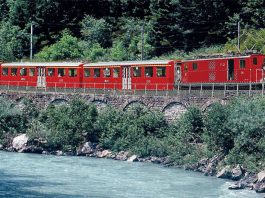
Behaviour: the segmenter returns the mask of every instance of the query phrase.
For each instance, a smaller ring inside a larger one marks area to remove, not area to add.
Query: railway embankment
[[[264,173],[265,167],[264,157],[265,153],[265,136],[264,132],[265,120],[265,99],[261,97],[253,98],[241,98],[233,100],[226,104],[216,102],[204,111],[194,106],[189,107],[186,112],[174,120],[167,121],[163,113],[140,106],[131,107],[125,111],[110,107],[99,110],[93,104],[89,104],[82,100],[75,99],[66,104],[55,105],[51,104],[45,109],[38,109],[29,100],[16,105],[5,99],[0,99],[0,142],[2,150],[30,153],[83,156],[116,159],[114,160],[149,162],[160,164],[166,166],[182,167],[188,170],[201,172],[206,175],[234,180],[235,184],[229,187],[233,189],[249,188],[261,193],[265,191]]]

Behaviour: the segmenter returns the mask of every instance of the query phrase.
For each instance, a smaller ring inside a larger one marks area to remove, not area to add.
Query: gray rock
[[[245,185],[243,183],[239,182],[238,183],[230,185],[228,188],[228,189],[233,190],[237,190],[246,188],[245,187]]]
[[[83,156],[91,154],[95,152],[93,145],[91,142],[86,142],[86,143],[77,149],[77,153],[75,153],[79,156]]]
[[[259,193],[265,193],[265,183],[261,182],[257,182],[253,187],[256,192]]]
[[[57,150],[55,154],[58,156],[62,156],[63,154],[63,152],[59,150],[58,151]]]
[[[103,158],[107,157],[107,158],[111,156],[112,152],[109,150],[102,150],[104,151],[100,152],[98,157]]]
[[[237,181],[244,177],[245,171],[240,165],[237,165],[236,167],[232,169],[232,172],[231,179]]]
[[[115,159],[117,160],[126,161],[128,158],[128,154],[130,153],[127,152],[121,151],[116,155]]]
[[[138,160],[138,156],[137,155],[133,155],[126,160],[129,162],[137,162]]]
[[[258,178],[258,182],[265,182],[265,171],[260,171],[262,172],[259,172],[257,176]]]
[[[3,150],[3,146],[4,145],[0,144],[0,150]]]
[[[230,179],[232,175],[232,174],[230,166],[226,166],[226,167],[222,169],[222,170],[218,172],[216,176],[217,178]]]
[[[14,148],[17,152],[18,151],[22,152],[23,150],[27,146],[28,140],[29,139],[26,134],[22,134],[22,135],[17,136],[13,139],[12,144],[13,150]]]

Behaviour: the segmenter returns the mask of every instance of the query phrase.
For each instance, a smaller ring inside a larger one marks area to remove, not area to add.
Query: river
[[[259,198],[263,196],[247,190],[235,191],[230,191],[226,188],[231,184],[226,180],[218,179],[214,177],[206,177],[199,173],[191,172],[175,168],[166,168],[159,165],[144,163],[135,163],[118,161],[106,159],[101,159],[81,157],[71,157],[44,155],[0,152],[0,197],[21,197],[30,198],[41,197],[50,198],[54,197],[63,198],[71,198],[69,197],[81,198],[85,197],[92,198],[169,198],[233,198],[244,197]]]

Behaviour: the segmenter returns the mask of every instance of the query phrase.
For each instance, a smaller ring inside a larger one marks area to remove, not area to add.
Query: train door
[[[45,67],[38,67],[37,70],[38,70],[37,75],[38,75],[37,78],[37,87],[42,88],[46,87],[46,80]]]
[[[122,89],[126,90],[130,90],[131,88],[131,68],[130,66],[126,66],[125,68],[125,65],[122,69]]]
[[[232,59],[228,60],[228,73],[227,78],[228,76],[228,82],[230,80],[234,80],[234,61],[235,60]]]
[[[175,75],[175,83],[179,83],[181,80],[181,63],[175,63],[175,73],[174,71]]]

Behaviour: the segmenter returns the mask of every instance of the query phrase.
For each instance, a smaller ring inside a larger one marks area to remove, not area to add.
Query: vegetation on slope
[[[98,112],[94,106],[79,100],[74,100],[68,105],[50,106],[45,110],[38,112],[32,103],[27,102],[18,108],[16,108],[7,101],[1,99],[0,104],[1,111],[0,130],[0,143],[7,146],[11,138],[17,134],[26,132],[31,139],[41,138],[47,141],[46,148],[51,151],[56,150],[70,151],[75,152],[78,147],[85,142],[89,141],[97,143],[101,148],[116,151],[124,150],[143,157],[150,156],[155,156],[159,157],[168,156],[177,165],[192,164],[204,157],[210,157],[217,153],[223,153],[226,155],[225,164],[241,164],[250,170],[259,170],[265,167],[264,157],[265,153],[265,98],[256,98],[252,100],[240,99],[233,100],[229,105],[214,104],[205,112],[201,112],[197,107],[190,107],[186,113],[172,123],[168,123],[161,112],[151,111],[142,107],[135,107],[126,112],[109,107]]]

